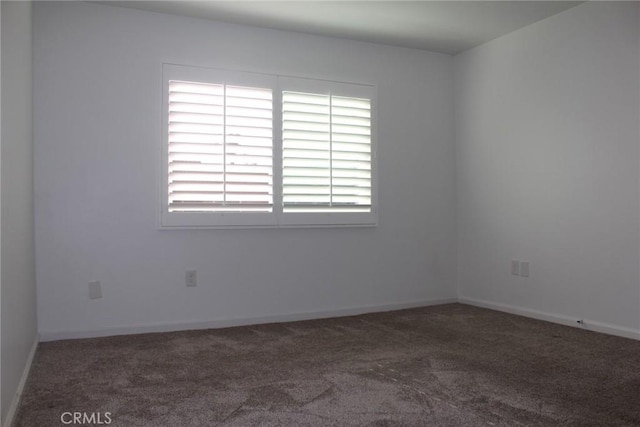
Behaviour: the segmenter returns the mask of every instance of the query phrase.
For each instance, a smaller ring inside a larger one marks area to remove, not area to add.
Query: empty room
[[[1,427],[84,426],[640,426],[640,1],[0,1],[0,330],[0,423]]]

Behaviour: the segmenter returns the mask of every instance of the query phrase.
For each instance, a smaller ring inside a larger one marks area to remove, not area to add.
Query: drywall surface
[[[452,57],[422,51],[234,25],[95,4],[42,2],[34,6],[36,242],[39,328],[45,338],[67,336],[79,331],[119,330],[147,326],[263,318],[272,319],[293,314],[345,312],[357,308],[413,304],[455,297],[455,156],[453,138]],[[377,84],[378,92],[379,226],[372,228],[187,230],[158,230],[161,133],[161,63],[214,67]],[[103,299],[88,299],[88,281],[101,280]],[[185,288],[185,270],[197,270],[198,287]]]
[[[584,320],[587,327],[590,323],[638,333],[640,315],[638,178],[639,110],[639,26],[636,2],[588,2],[455,57],[455,89],[458,221],[458,292],[463,300],[481,301],[485,304]],[[530,261],[530,278],[511,275],[510,260]]]
[[[36,337],[36,312],[33,209],[32,124],[32,71],[31,4],[27,2],[1,2],[1,45],[2,67],[1,119],[0,174],[1,212],[0,216],[1,238],[0,246],[1,296],[1,418],[0,425],[4,423],[12,407]]]

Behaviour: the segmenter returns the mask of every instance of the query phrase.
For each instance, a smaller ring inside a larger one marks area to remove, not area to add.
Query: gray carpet
[[[640,342],[619,338],[459,304],[332,319],[220,329],[40,343],[17,418],[17,426],[58,426],[63,412],[110,413],[111,426],[364,426],[524,426],[611,426],[640,425]]]

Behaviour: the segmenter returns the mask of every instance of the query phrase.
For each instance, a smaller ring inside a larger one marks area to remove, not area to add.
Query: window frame
[[[161,165],[159,229],[276,228],[357,227],[377,227],[378,192],[377,165],[377,87],[370,84],[343,82],[339,81],[213,68],[168,64],[162,64]],[[273,106],[272,115],[273,124],[272,159],[272,188],[273,206],[271,212],[241,212],[237,211],[215,212],[169,212],[169,177],[168,153],[169,141],[168,131],[169,117],[168,104],[170,80],[179,80],[211,84],[219,84],[267,88],[271,89]],[[282,185],[282,95],[283,91],[297,91],[348,97],[366,98],[371,100],[371,210],[367,212],[283,212]]]

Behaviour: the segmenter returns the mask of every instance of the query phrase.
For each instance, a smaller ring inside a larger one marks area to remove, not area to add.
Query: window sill
[[[186,229],[252,229],[257,228],[261,229],[276,228],[340,228],[377,227],[377,215],[373,213],[346,214],[342,213],[307,213],[303,214],[285,213],[279,215],[271,214],[255,214],[251,215],[239,214],[184,213],[180,215],[176,213],[164,213],[161,217],[159,230]]]

